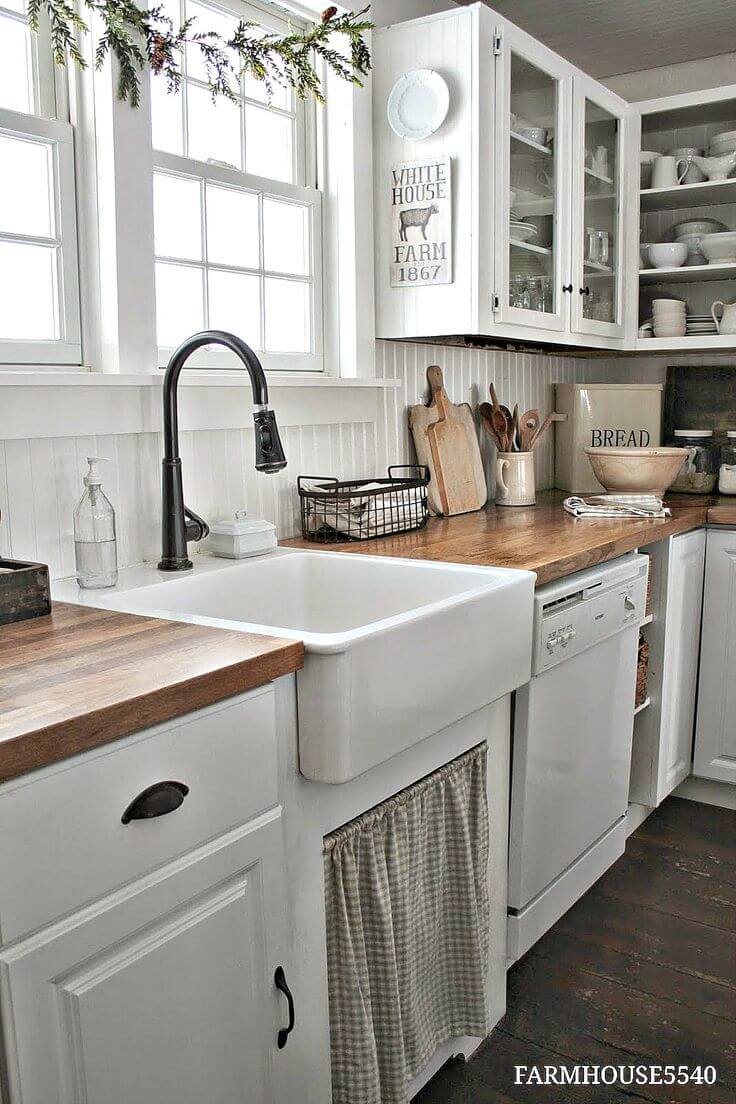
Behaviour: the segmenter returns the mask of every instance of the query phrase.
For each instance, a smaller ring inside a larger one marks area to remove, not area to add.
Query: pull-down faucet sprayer
[[[273,473],[284,468],[287,462],[284,454],[274,412],[268,408],[268,389],[262,365],[253,350],[238,337],[225,331],[209,330],[198,333],[187,339],[175,350],[168,363],[163,383],[163,420],[164,454],[162,465],[162,556],[157,568],[164,571],[179,571],[191,569],[193,565],[187,554],[187,542],[201,540],[209,534],[207,523],[184,505],[181,459],[179,455],[177,389],[179,375],[190,355],[204,345],[217,344],[225,346],[235,353],[248,371],[253,392],[255,433],[255,468],[262,472]]]

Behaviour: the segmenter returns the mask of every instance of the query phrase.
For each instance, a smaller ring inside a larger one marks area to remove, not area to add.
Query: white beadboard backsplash
[[[210,521],[245,506],[251,515],[273,520],[282,539],[299,533],[298,500],[294,483],[298,474],[333,475],[345,478],[380,475],[389,463],[406,463],[414,458],[406,418],[407,407],[426,398],[426,366],[436,362],[443,368],[446,388],[453,402],[469,401],[474,407],[488,396],[488,383],[493,380],[501,400],[511,406],[517,401],[521,409],[536,407],[542,417],[553,409],[554,382],[602,378],[595,361],[577,358],[408,343],[377,342],[376,374],[400,379],[400,387],[381,390],[383,410],[374,422],[286,427],[282,434],[289,463],[284,472],[271,476],[258,474],[253,467],[252,428],[184,432],[180,435],[186,502]],[[0,554],[47,563],[54,578],[74,574],[73,510],[81,495],[86,455],[107,456],[113,463],[103,466],[104,488],[116,510],[119,562],[122,567],[158,557],[160,543],[160,477],[161,439],[158,433],[135,433],[89,437],[59,437],[0,441]],[[553,435],[550,431],[537,456],[537,483],[540,488],[553,486]],[[481,441],[492,495],[492,450],[486,438]]]

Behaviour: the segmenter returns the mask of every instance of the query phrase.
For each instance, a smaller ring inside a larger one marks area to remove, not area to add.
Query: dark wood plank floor
[[[736,1100],[736,813],[670,797],[629,839],[626,853],[508,974],[508,1013],[470,1062],[448,1064],[416,1098],[416,1104],[626,1104],[639,1100],[668,1104],[733,1104]],[[717,1085],[670,1087],[651,1085],[622,1088],[586,1086],[515,1086],[515,1065],[628,1065],[641,1063],[712,1064],[718,1071]]]

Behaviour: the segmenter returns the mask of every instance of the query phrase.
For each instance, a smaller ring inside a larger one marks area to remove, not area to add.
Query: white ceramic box
[[[574,493],[603,493],[604,489],[595,477],[585,452],[585,447],[656,447],[661,444],[662,384],[556,384],[556,411],[567,416],[566,421],[555,423],[555,486]]]

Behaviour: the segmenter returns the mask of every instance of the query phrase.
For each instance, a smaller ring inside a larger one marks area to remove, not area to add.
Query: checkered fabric
[[[489,835],[486,795],[486,744],[481,745],[324,838],[324,853],[333,1104],[406,1104],[408,1081],[422,1069],[439,1045],[458,1035],[484,1036],[489,1031],[484,986],[488,957],[489,901],[487,878]]]

